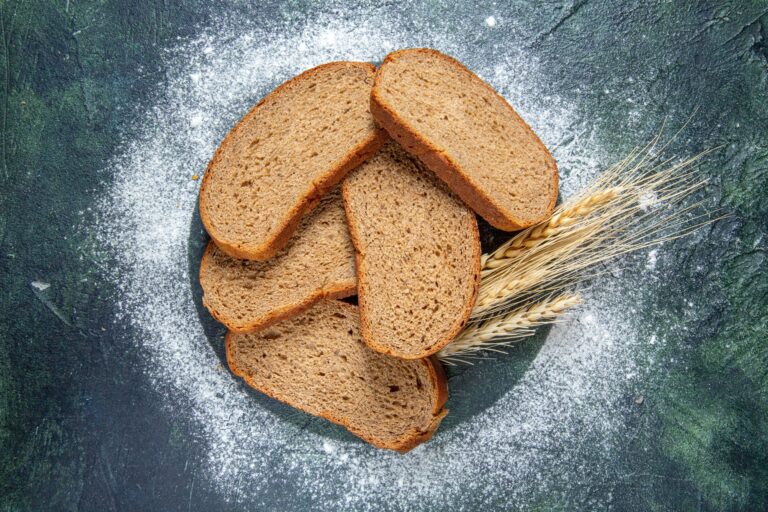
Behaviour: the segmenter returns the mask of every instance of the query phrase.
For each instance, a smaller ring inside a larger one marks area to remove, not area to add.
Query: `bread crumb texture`
[[[389,142],[382,150],[352,173],[343,184],[345,206],[358,261],[358,290],[364,337],[374,349],[404,358],[424,357],[437,351],[456,335],[468,317],[475,301],[479,277],[480,243],[475,215],[432,173],[393,142]]]
[[[226,137],[213,157],[205,174],[200,194],[201,217],[208,232],[222,249],[232,256],[251,259],[267,259],[286,244],[291,232],[296,229],[299,219],[354,166],[380,146],[381,135],[370,114],[369,103],[374,67],[368,63],[332,62],[309,70],[286,82],[268,95],[245,116]]]
[[[253,334],[229,334],[227,338],[227,358],[234,373],[244,378],[249,385],[271,396],[309,413],[323,417],[344,426],[356,435],[379,447],[404,451],[429,438],[445,414],[443,408],[445,383],[437,381],[432,360],[407,361],[380,354],[370,349],[361,339],[357,307],[338,301],[323,301],[301,314]]]
[[[383,125],[413,153],[420,157],[436,172],[474,209],[496,227],[508,230],[526,227],[542,220],[552,211],[557,195],[557,167],[554,159],[536,135],[505,99],[461,63],[446,55],[431,49],[410,49],[390,53],[378,71],[373,93],[373,101],[379,105],[384,116]]]
[[[288,245],[274,257],[265,261],[254,261],[232,258],[211,242],[203,257],[201,265],[200,280],[204,293],[203,302],[215,318],[234,331],[245,332],[262,328],[288,315],[297,313],[322,298],[341,298],[356,294],[356,282],[353,247],[348,232],[340,191],[336,189],[324,197],[317,209],[304,218]]]

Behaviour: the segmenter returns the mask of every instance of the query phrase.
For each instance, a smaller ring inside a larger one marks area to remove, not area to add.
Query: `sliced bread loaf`
[[[354,434],[375,446],[404,452],[429,439],[447,412],[443,407],[447,397],[447,383],[440,363],[435,359],[408,361],[389,357],[370,350],[360,339],[357,307],[338,301],[322,301],[298,316],[278,323],[258,333],[246,334],[229,333],[226,338],[226,355],[231,371],[257,390],[311,414],[320,416],[345,427]]]
[[[487,84],[456,60],[432,49],[406,49],[389,54],[377,72],[371,98],[371,112],[380,124],[411,153],[417,156],[444,181],[473,209],[495,227],[508,231],[521,229],[539,222],[552,213],[558,193],[558,175],[555,161],[541,141],[508,103]]]
[[[318,207],[303,219],[296,233],[276,256],[266,261],[241,260],[229,257],[211,241],[203,257],[200,272],[200,280],[204,293],[202,301],[214,317],[234,332],[249,332],[257,330],[289,316],[297,314],[323,298],[341,298],[356,294],[356,283],[353,246],[348,233],[340,192],[337,188],[322,199]]]
[[[369,63],[333,62],[309,70],[286,82],[267,96],[248,113],[225,138],[214,155],[204,176],[200,192],[200,213],[205,228],[221,250],[236,258],[263,260],[272,256],[285,245],[304,214],[315,207],[320,198],[343,178],[345,174],[377,150],[384,142],[386,136],[374,123],[369,110],[369,99],[375,68]]]
[[[478,289],[481,251],[476,216],[432,173],[395,143],[391,142],[348,176],[342,186],[345,209],[356,254],[359,305],[364,339],[374,350],[406,359],[422,358],[436,352],[454,338],[465,324],[473,307]]]

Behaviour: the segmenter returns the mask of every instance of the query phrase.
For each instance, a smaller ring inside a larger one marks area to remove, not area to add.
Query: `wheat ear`
[[[604,271],[596,270],[596,266],[621,255],[686,235],[701,226],[716,220],[705,214],[695,214],[701,203],[684,206],[684,202],[693,194],[706,185],[706,181],[698,177],[693,166],[706,152],[677,163],[651,156],[653,146],[648,146],[642,151],[634,151],[626,158],[606,171],[585,191],[561,205],[549,219],[520,233],[482,260],[481,286],[471,320],[478,321],[499,315],[542,297],[578,288],[580,284]]]
[[[503,347],[533,335],[535,327],[556,322],[565,311],[574,307],[582,302],[580,295],[576,294],[564,294],[554,297],[549,297],[533,305],[516,309],[501,317],[494,318],[480,323],[472,324],[463,330],[460,335],[438,353],[440,360],[447,364],[466,363],[473,359],[482,357],[484,352],[489,351],[500,352]]]
[[[603,190],[599,190],[554,213],[547,221],[522,231],[491,254],[483,254],[481,258],[481,266],[484,272],[503,266],[507,259],[519,257],[526,251],[542,243],[547,239],[557,235],[572,227],[582,219],[593,213],[596,209],[614,199],[621,191],[621,187],[613,187]]]

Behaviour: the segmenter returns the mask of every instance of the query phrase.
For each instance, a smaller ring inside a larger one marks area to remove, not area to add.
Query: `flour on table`
[[[646,268],[648,270],[655,270],[656,268],[658,257],[658,253],[659,249],[654,249],[649,251],[647,255]]]
[[[623,435],[622,390],[640,373],[632,356],[648,339],[638,341],[624,321],[627,300],[620,285],[603,287],[589,296],[585,307],[554,329],[523,377],[490,408],[448,430],[439,430],[433,440],[404,455],[379,450],[358,442],[330,440],[287,423],[256,403],[220,365],[199,321],[190,286],[188,242],[200,181],[188,180],[189,175],[202,175],[220,140],[245,112],[272,88],[301,71],[333,59],[379,61],[394,48],[431,46],[459,58],[505,95],[553,151],[561,169],[563,197],[578,191],[607,161],[592,133],[578,130],[574,103],[555,96],[538,61],[520,51],[512,35],[505,46],[483,52],[472,45],[479,32],[495,26],[494,34],[513,29],[489,16],[482,27],[473,20],[435,37],[427,30],[406,30],[407,20],[357,9],[338,22],[321,16],[304,26],[255,29],[225,19],[199,37],[167,52],[168,73],[157,87],[154,105],[136,113],[135,138],[122,140],[120,155],[105,169],[112,188],[100,205],[99,238],[108,257],[118,263],[113,276],[120,291],[115,321],[130,327],[132,338],[144,354],[146,379],[161,393],[171,414],[188,419],[190,432],[206,445],[204,483],[234,502],[268,503],[272,483],[295,486],[322,508],[375,508],[373,503],[385,503],[396,509],[463,507],[469,495],[513,508],[558,494],[580,491],[587,476],[611,477],[606,464]]]

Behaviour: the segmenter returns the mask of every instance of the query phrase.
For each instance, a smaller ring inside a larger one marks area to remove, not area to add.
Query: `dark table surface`
[[[0,3],[2,121],[0,216],[0,510],[259,510],[289,509],[765,510],[768,506],[768,201],[768,5],[764,2],[459,2],[328,4],[300,1],[252,3],[152,1],[102,2],[13,0]],[[731,215],[684,239],[622,259],[586,291],[586,305],[563,323],[493,360],[450,370],[450,414],[433,441],[404,456],[374,450],[344,431],[251,392],[221,365],[221,330],[201,308],[195,273],[205,238],[196,215],[197,176],[227,130],[268,90],[301,70],[334,58],[379,61],[392,48],[432,46],[458,57],[506,96],[548,145],[559,162],[563,198],[668,124],[668,134],[695,116],[666,151],[678,159],[717,147],[697,169],[710,182],[696,199]]]

